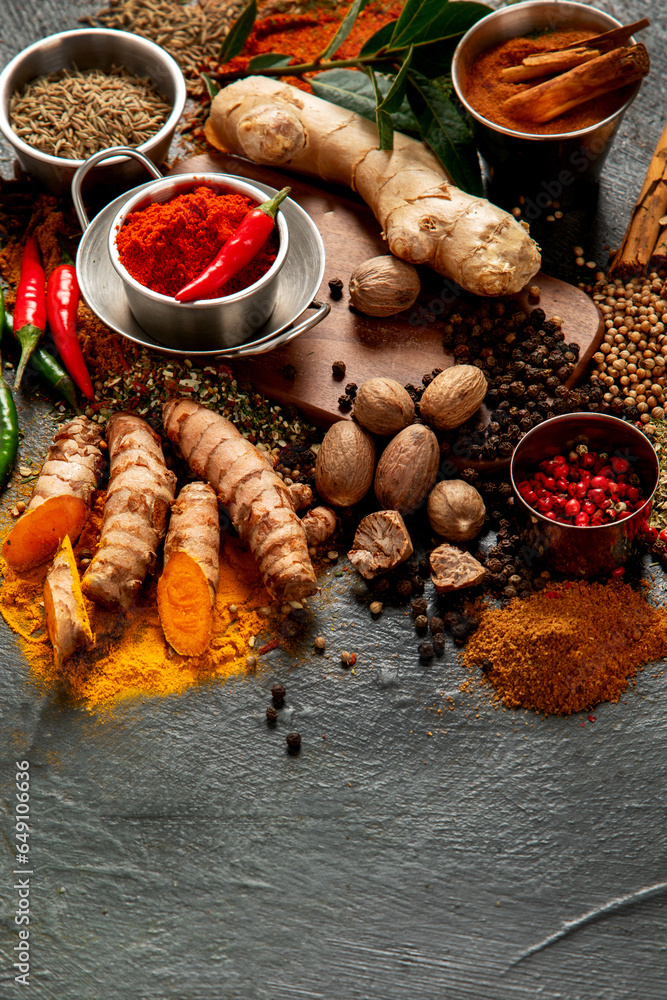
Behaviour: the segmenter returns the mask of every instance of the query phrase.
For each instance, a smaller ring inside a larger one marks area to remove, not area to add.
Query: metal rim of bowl
[[[137,147],[139,151],[145,152],[158,144],[165,135],[174,130],[183,113],[187,95],[185,82],[182,72],[175,59],[162,47],[142,36],[114,29],[90,28],[65,31],[43,37],[22,50],[10,60],[0,73],[0,94],[4,88],[5,81],[12,75],[17,65],[40,49],[46,42],[92,35],[105,36],[116,39],[120,38],[152,54],[161,60],[169,70],[174,82],[175,91],[172,111],[163,125],[153,136]],[[52,167],[70,167],[75,169],[85,163],[86,159],[74,159],[56,156],[44,152],[22,140],[13,129],[5,105],[0,101],[0,130],[8,142],[26,156],[31,156]],[[119,163],[125,158],[119,157],[105,161],[111,166]]]
[[[642,81],[638,81],[630,95],[620,108],[605,118],[585,128],[574,131],[547,134],[522,132],[505,127],[483,116],[470,105],[465,96],[459,74],[460,64],[465,47],[481,25],[494,21],[499,21],[522,9],[533,8],[538,11],[545,0],[525,0],[525,2],[513,4],[508,7],[503,7],[488,14],[477,22],[463,35],[455,49],[451,65],[451,78],[455,93],[467,112],[480,123],[496,131],[511,137],[534,141],[563,141],[582,137],[597,129],[609,124],[626,111],[635,99]],[[579,11],[600,14],[609,22],[607,31],[622,26],[622,22],[606,12],[574,0],[566,0],[558,5],[575,13]]]
[[[187,189],[197,183],[231,187],[251,197],[260,205],[268,199],[261,190],[236,175],[208,173],[168,175],[151,183],[131,198],[121,208],[111,223],[108,236],[108,252],[112,264],[122,281],[147,298],[156,302],[173,304],[180,309],[186,308],[211,309],[223,303],[239,301],[264,287],[282,267],[287,256],[289,241],[289,232],[284,215],[279,211],[276,217],[280,238],[278,255],[270,268],[253,284],[233,294],[209,299],[200,299],[184,303],[177,303],[173,297],[156,292],[134,279],[120,261],[115,244],[115,232],[121,228],[127,216],[131,214],[137,204],[144,204],[157,191],[175,186]]]
[[[615,527],[642,515],[651,503],[659,484],[660,468],[659,458],[652,444],[645,435],[630,423],[608,414],[595,413],[595,418],[608,424],[612,432],[610,439],[613,435],[613,428],[618,425],[626,432],[637,434],[637,441],[649,447],[654,455],[656,467],[656,478],[652,489],[641,508],[624,518],[601,525],[578,525],[560,522],[549,519],[539,511],[527,504],[519,492],[517,486],[514,473],[516,456],[525,445],[529,437],[543,433],[545,428],[557,422],[562,423],[564,418],[570,419],[588,415],[575,413],[559,415],[542,422],[527,432],[515,448],[511,457],[509,470],[511,483],[515,496],[529,515],[538,519],[546,524],[564,529],[571,529],[579,531],[605,530]]]

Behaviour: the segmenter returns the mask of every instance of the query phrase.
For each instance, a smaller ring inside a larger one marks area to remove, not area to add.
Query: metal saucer
[[[97,214],[85,230],[79,245],[76,261],[77,276],[82,294],[90,309],[112,330],[143,347],[171,356],[239,358],[268,352],[312,328],[330,312],[329,304],[314,299],[323,279],[325,259],[323,242],[317,227],[303,209],[288,198],[281,207],[290,227],[290,248],[280,276],[276,305],[270,319],[249,341],[231,348],[202,351],[191,350],[183,351],[167,347],[146,333],[135,319],[129,307],[122,282],[111,262],[108,251],[108,236],[112,221],[125,202],[142,188],[154,183],[150,181],[119,196]],[[253,184],[267,194],[274,194],[274,189],[257,181]],[[308,308],[316,309],[314,313],[296,322]]]

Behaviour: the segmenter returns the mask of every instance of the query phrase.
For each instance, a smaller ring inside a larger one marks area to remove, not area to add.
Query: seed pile
[[[487,681],[494,687],[498,699],[509,708],[521,707],[549,714],[567,714],[584,710],[604,701],[618,701],[639,668],[664,656],[667,648],[666,609],[652,608],[641,592],[624,583],[602,584],[570,581],[554,585],[525,599],[515,599],[505,608],[484,610],[481,615],[479,627],[468,643],[463,660],[468,667],[481,668]]]
[[[171,110],[147,78],[133,76],[125,68],[113,66],[109,71],[68,69],[35,78],[14,94],[11,100],[9,116],[13,130],[24,142],[47,154],[74,159],[84,159],[101,149],[113,145],[139,146],[156,134],[164,124]]]
[[[188,91],[192,96],[204,96],[205,88],[200,75],[203,68],[218,68],[217,54],[232,22],[243,6],[242,0],[201,0],[187,4],[180,0],[112,0],[109,6],[99,11],[94,17],[81,19],[93,25],[128,31],[149,39],[161,46],[177,61],[186,79]]]
[[[606,330],[600,349],[592,358],[598,369],[591,374],[591,385],[603,389],[603,409],[646,423],[664,418],[667,388],[667,293],[665,289],[664,274],[654,271],[645,278],[635,278],[625,282],[619,279],[611,283],[600,281],[593,288],[593,297],[603,314]]]

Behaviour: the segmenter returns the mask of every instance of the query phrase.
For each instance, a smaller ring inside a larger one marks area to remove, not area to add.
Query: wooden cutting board
[[[277,350],[231,363],[237,378],[251,380],[258,391],[279,403],[298,407],[311,422],[324,427],[348,415],[337,404],[346,382],[360,383],[373,376],[392,377],[402,384],[420,384],[424,374],[453,364],[453,358],[443,350],[441,323],[436,320],[420,326],[414,322],[417,307],[395,317],[380,319],[367,317],[349,309],[347,287],[352,270],[367,258],[388,252],[374,217],[368,206],[345,189],[326,188],[237,157],[221,154],[205,154],[178,162],[171,172],[217,171],[235,174],[279,188],[289,183],[292,197],[311,217],[322,235],[326,254],[325,277],[317,297],[331,304],[331,314],[314,328]],[[519,297],[527,310],[540,306],[548,318],[560,315],[566,341],[580,344],[579,362],[568,384],[578,382],[603,337],[602,315],[589,297],[578,288],[540,272],[534,281],[540,288],[540,299],[529,303],[525,292]],[[436,306],[451,294],[438,275],[425,268],[427,285],[417,305]],[[340,277],[345,287],[341,301],[331,300],[328,281]],[[342,382],[333,379],[331,365],[338,360],[345,362],[347,372]],[[289,364],[297,371],[294,379],[284,378],[283,369]]]

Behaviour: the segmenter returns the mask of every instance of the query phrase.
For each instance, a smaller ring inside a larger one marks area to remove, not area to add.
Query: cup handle
[[[71,194],[77,217],[84,232],[90,224],[83,202],[81,191],[83,181],[89,170],[101,162],[114,156],[129,156],[141,162],[149,173],[156,179],[161,179],[163,175],[150,159],[138,150],[128,146],[114,146],[100,151],[94,154],[78,167],[73,176],[71,184]]]
[[[311,329],[324,319],[330,313],[330,304],[317,300],[313,300],[308,308],[317,308],[316,312],[296,325],[288,327],[283,333],[274,339],[270,339],[264,344],[257,345],[249,344],[223,353],[225,357],[236,358],[265,353],[285,344],[305,332]]]

